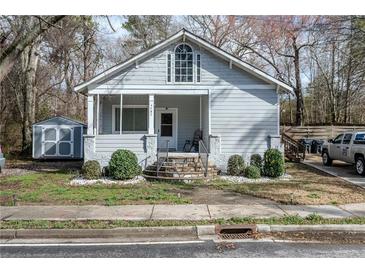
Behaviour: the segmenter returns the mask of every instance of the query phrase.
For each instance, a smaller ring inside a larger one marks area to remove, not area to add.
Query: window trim
[[[145,131],[123,131],[122,129],[122,134],[147,134],[148,132],[149,115],[148,110],[148,105],[124,105],[123,104],[122,109],[127,108],[145,108],[147,113],[146,117],[147,123],[147,130]],[[112,134],[120,134],[120,131],[116,131],[115,128],[115,109],[120,109],[120,105],[112,105]],[[122,122],[122,126],[123,128],[123,124]]]
[[[180,43],[178,43],[174,48],[173,53],[171,54],[173,57],[173,63],[172,61],[173,66],[172,69],[173,73],[173,77],[171,83],[178,84],[188,84],[195,83],[195,62],[195,54],[194,47],[188,43],[184,42]],[[175,81],[175,75],[176,66],[175,68],[176,60],[176,49],[181,45],[185,45],[189,46],[192,50],[192,73],[193,73],[192,77],[192,81],[180,82]]]
[[[166,57],[166,83],[173,83],[173,77],[172,73],[173,69],[173,65],[171,64],[173,64],[172,59],[173,54],[172,54],[169,52],[167,52]],[[169,61],[168,59],[170,56],[170,81],[168,81],[168,72],[169,68],[168,63],[169,65]]]
[[[201,54],[199,53],[194,54],[196,55],[195,62],[195,79],[196,83],[201,83],[201,63],[202,63],[201,59],[202,61]],[[199,68],[198,65],[198,55],[199,57]],[[198,72],[198,68],[199,70],[199,75]],[[199,82],[198,79],[198,75],[199,77]]]

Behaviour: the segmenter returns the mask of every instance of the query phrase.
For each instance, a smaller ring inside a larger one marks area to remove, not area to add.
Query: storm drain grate
[[[252,238],[256,235],[257,229],[256,231],[256,226],[250,225],[234,225],[230,226],[218,226],[216,231],[218,236],[222,239],[225,240],[238,240],[243,239]]]

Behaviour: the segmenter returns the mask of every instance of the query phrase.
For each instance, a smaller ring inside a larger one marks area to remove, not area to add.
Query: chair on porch
[[[199,151],[199,142],[202,138],[202,130],[198,129],[196,131],[195,129],[194,135],[192,140],[186,140],[184,145],[183,150],[185,152],[191,152],[192,150],[197,151]]]

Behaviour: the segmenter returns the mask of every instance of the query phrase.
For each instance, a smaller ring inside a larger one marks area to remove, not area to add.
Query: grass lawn
[[[315,204],[335,204],[358,203],[365,202],[365,190],[360,187],[344,181],[338,178],[334,177],[303,164],[293,163],[286,163],[286,172],[293,177],[289,181],[277,180],[272,182],[245,184],[234,184],[221,180],[212,181],[210,184],[218,188],[269,199],[285,204],[304,204],[308,205]]]
[[[239,203],[244,199],[244,194],[267,199],[286,204],[337,204],[365,202],[365,190],[361,188],[301,164],[286,163],[287,173],[293,177],[288,181],[274,180],[270,182],[243,184],[236,184],[222,180],[216,180],[208,182],[178,183],[148,182],[131,185],[104,185],[100,184],[88,186],[72,186],[68,183],[77,173],[76,169],[40,170],[21,175],[0,177],[0,205],[13,205],[13,197],[15,197],[17,205],[112,205],[135,204],[175,204],[198,203],[224,203],[234,195],[242,197],[234,203]],[[217,196],[213,197],[213,190]]]
[[[1,178],[0,189],[0,197],[1,205],[12,205],[13,201],[12,196],[15,195],[17,201],[17,205],[34,204],[71,205],[84,205],[88,204],[111,205],[136,204],[179,204],[190,203],[189,199],[179,197],[178,190],[191,188],[193,186],[182,184],[177,184],[173,185],[164,183],[144,183],[133,185],[104,185],[100,184],[89,186],[70,186],[69,181],[76,175],[67,171],[56,171],[52,172],[36,172],[18,176],[12,176]]]
[[[136,221],[114,220],[80,220],[60,221],[38,220],[0,221],[0,229],[103,229],[123,227],[145,227],[168,226],[188,226],[201,225],[218,224],[222,225],[243,224],[266,224],[273,225],[277,224],[284,225],[307,225],[330,224],[365,224],[365,218],[363,217],[325,219],[313,213],[305,218],[298,216],[287,216],[280,218],[267,218],[257,219],[248,217],[244,218],[218,219],[212,220],[186,221],[160,220]]]

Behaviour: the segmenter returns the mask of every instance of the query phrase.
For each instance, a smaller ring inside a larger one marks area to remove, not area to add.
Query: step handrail
[[[157,153],[157,168],[156,172],[157,176],[159,176],[159,172],[162,166],[168,161],[169,145],[169,140],[166,140],[166,156],[164,157],[161,156],[162,150],[162,148],[158,148]]]
[[[204,175],[206,178],[208,173],[209,159],[209,154],[208,150],[205,145],[203,141],[204,140],[199,140],[199,157],[201,161],[204,168]]]

